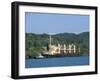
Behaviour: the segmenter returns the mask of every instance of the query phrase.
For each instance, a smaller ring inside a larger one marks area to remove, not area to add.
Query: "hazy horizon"
[[[77,35],[83,33],[89,33],[89,31],[85,31],[87,32],[83,32],[77,33],[78,34],[74,33],[65,32],[59,33],[37,33],[31,32],[33,33],[29,32],[25,32],[27,33],[40,35],[44,34],[51,35],[62,34],[66,33],[71,34],[75,34]]]

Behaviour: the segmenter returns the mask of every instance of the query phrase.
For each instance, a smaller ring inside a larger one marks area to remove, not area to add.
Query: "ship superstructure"
[[[77,57],[80,53],[80,48],[78,45],[78,48],[75,44],[71,43],[73,44],[66,44],[68,45],[64,44],[62,45],[58,43],[58,45],[53,45],[52,42],[52,38],[50,34],[49,37],[49,43],[48,48],[48,50],[46,46],[46,49],[43,53],[42,55],[45,56],[76,56],[77,54]]]

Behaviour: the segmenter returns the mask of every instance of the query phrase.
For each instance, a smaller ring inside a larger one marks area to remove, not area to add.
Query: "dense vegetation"
[[[69,33],[61,33],[53,35],[52,36],[52,44],[57,45],[58,43],[64,45],[62,44],[66,44],[66,45],[74,43],[75,44],[78,46],[80,46],[81,52],[81,54],[85,55],[86,53],[86,55],[89,54],[89,32],[83,32],[79,34]],[[26,57],[32,57],[36,56],[40,53],[42,53],[40,52],[44,49],[42,48],[45,47],[49,44],[49,35],[47,34],[38,34],[30,33],[26,33],[25,43],[26,47]]]

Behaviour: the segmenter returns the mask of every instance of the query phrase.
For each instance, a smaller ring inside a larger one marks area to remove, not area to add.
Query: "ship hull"
[[[78,56],[82,56],[79,54],[57,54],[53,55],[47,54],[42,54],[43,56],[47,58],[58,57],[71,57]]]

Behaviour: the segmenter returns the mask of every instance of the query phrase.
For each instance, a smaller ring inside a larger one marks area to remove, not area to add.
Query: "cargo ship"
[[[52,40],[51,42],[52,38],[50,34],[49,37],[49,44],[48,45],[42,53],[41,55],[48,58],[49,57],[59,57],[72,56],[80,56],[80,47],[78,46],[77,48],[76,45],[72,43],[73,44],[67,44],[69,45],[64,44],[62,45],[58,43],[58,45],[52,45]]]

